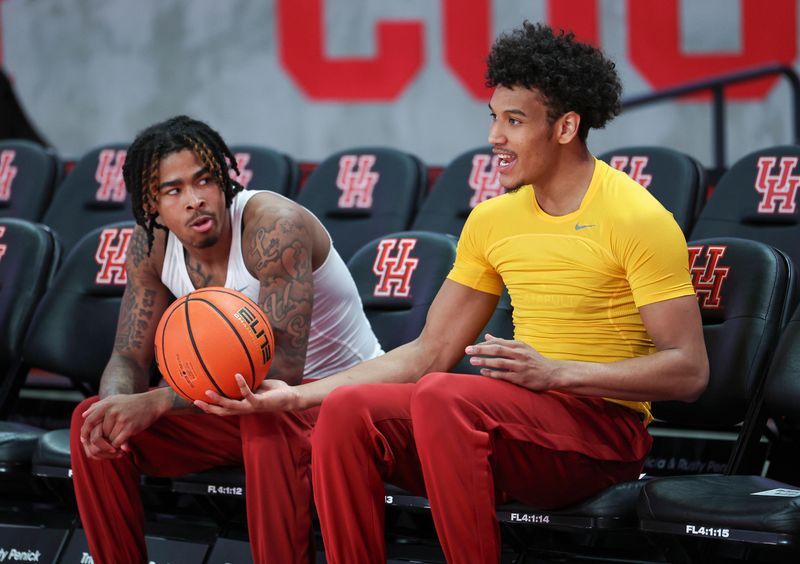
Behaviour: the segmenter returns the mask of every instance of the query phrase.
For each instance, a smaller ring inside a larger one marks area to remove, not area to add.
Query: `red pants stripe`
[[[501,548],[495,503],[516,500],[544,509],[566,506],[590,496],[615,483],[637,478],[652,441],[637,413],[625,407],[596,398],[577,397],[556,392],[534,393],[508,383],[479,376],[438,373],[427,375],[416,384],[343,386],[324,400],[312,440],[314,456],[312,467],[315,500],[320,519],[329,564],[385,562],[384,529],[384,480],[429,498],[437,533],[449,563],[498,563]]]
[[[248,527],[254,563],[314,562],[314,551],[311,527],[310,434],[319,409],[287,414],[261,414],[238,417],[220,417],[206,414],[166,415],[149,428],[131,439],[131,454],[117,459],[96,461],[87,458],[80,442],[81,414],[96,401],[96,397],[82,402],[73,413],[70,442],[74,487],[82,522],[87,534],[90,550],[96,563],[122,564],[147,562],[144,538],[144,514],[139,489],[140,474],[161,477],[172,477],[226,465],[244,464],[246,476],[246,499]]]

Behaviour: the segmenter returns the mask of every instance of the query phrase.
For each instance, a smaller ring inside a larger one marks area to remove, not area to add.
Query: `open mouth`
[[[203,233],[207,232],[212,229],[214,223],[214,219],[210,216],[201,216],[190,222],[189,227],[195,231],[199,233]]]
[[[493,151],[498,160],[498,167],[501,172],[504,172],[511,168],[516,160],[516,156],[514,153],[500,150],[495,150]]]

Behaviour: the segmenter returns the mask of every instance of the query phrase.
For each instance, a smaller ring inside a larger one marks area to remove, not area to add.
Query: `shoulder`
[[[260,191],[251,196],[243,211],[243,223],[245,229],[254,228],[273,228],[278,221],[293,223],[300,228],[309,229],[316,220],[312,214],[296,203],[280,195],[267,191]]]
[[[158,228],[154,229],[154,238],[150,246],[148,242],[148,234],[142,226],[136,224],[128,245],[126,261],[126,268],[130,276],[155,276],[160,279],[160,271],[164,261],[167,235],[167,231]]]

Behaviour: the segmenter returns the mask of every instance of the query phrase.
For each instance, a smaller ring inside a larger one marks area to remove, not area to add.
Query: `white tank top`
[[[303,379],[319,379],[341,371],[363,361],[379,356],[383,352],[368,322],[355,284],[344,262],[331,242],[328,255],[324,261],[313,273],[314,295],[311,323]],[[250,274],[244,262],[241,247],[242,218],[245,207],[249,199],[261,191],[241,191],[234,197],[230,209],[232,236],[225,287],[240,291],[258,303],[260,282]],[[162,282],[177,298],[195,290],[186,267],[183,246],[174,234],[169,231],[161,278]]]

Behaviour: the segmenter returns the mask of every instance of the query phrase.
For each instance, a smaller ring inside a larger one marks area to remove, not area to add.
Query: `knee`
[[[83,415],[87,409],[99,401],[99,396],[93,396],[80,402],[73,411],[71,419],[70,430],[70,437],[79,437],[81,429],[83,425],[84,419]]]
[[[454,396],[453,391],[455,380],[458,376],[447,373],[437,372],[427,374],[420,379],[415,386],[414,391],[411,397],[411,409],[412,419],[416,419],[437,411],[441,412],[446,406],[453,402]]]
[[[330,449],[336,450],[343,441],[351,441],[365,435],[364,431],[368,428],[370,419],[368,409],[369,393],[366,386],[357,385],[341,387],[335,390],[324,399],[312,436],[312,448],[315,453]]]

